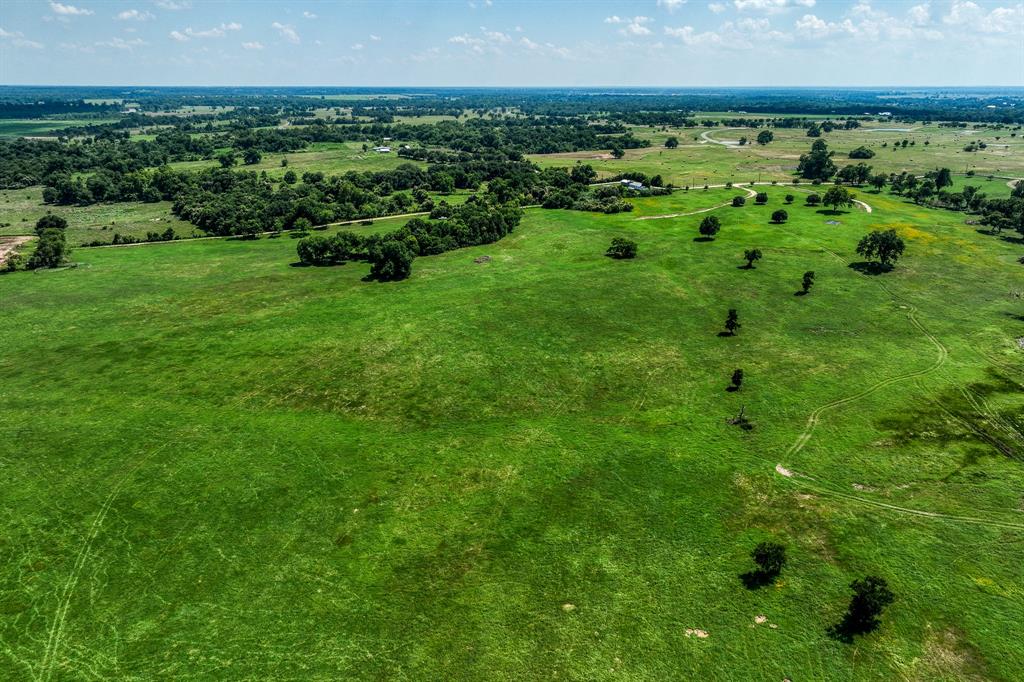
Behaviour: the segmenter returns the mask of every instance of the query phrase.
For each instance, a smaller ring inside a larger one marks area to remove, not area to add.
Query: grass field
[[[498,243],[415,260],[412,278],[393,284],[367,283],[362,262],[329,268],[297,268],[293,239],[216,240],[76,251],[77,269],[0,276],[0,463],[5,477],[0,574],[0,679],[449,679],[1014,680],[1024,666],[1022,403],[1024,315],[1019,244],[976,232],[960,214],[923,209],[885,194],[862,194],[875,210],[833,214],[795,204],[785,226],[767,222],[789,187],[769,188],[769,206],[717,209],[724,228],[713,242],[694,241],[699,215],[640,220],[715,206],[737,191],[697,191],[638,201],[633,215],[530,210],[517,231]],[[886,576],[898,596],[877,633],[846,646],[825,634],[845,608],[850,580],[871,573]],[[907,255],[892,273],[868,277],[849,267],[856,242],[869,229],[890,227],[907,239]],[[751,547],[767,537],[786,543],[791,561],[776,584],[753,592],[740,584]],[[640,243],[635,261],[612,261],[601,254],[615,235]],[[728,308],[737,308],[743,326],[736,338],[718,337]],[[794,296],[805,270],[818,273],[810,296]],[[749,432],[726,423],[743,405],[754,426]],[[755,270],[740,269],[744,248],[765,252]],[[723,390],[736,366],[748,377],[740,392]],[[708,171],[732,150],[706,144]]]
[[[35,223],[39,218],[49,212],[63,216],[69,223],[67,234],[68,243],[73,246],[98,240],[111,241],[115,233],[144,238],[147,232],[163,232],[171,226],[179,237],[187,237],[199,232],[191,224],[180,220],[171,213],[171,202],[98,204],[84,207],[72,206],[54,206],[43,204],[41,186],[17,190],[0,190],[0,226],[0,236],[33,234]]]
[[[276,178],[283,176],[289,169],[299,174],[309,171],[319,171],[328,175],[339,174],[352,170],[363,171],[390,170],[406,162],[425,167],[423,163],[413,160],[400,158],[396,153],[379,154],[371,150],[366,152],[362,151],[362,143],[350,142],[346,143],[314,143],[304,150],[293,152],[264,154],[261,163],[249,166],[238,166],[244,170],[266,170],[269,176]],[[175,168],[192,170],[220,166],[216,159],[198,161],[178,162],[170,165]],[[282,167],[281,163],[282,158],[288,158],[288,167]]]
[[[88,119],[0,119],[0,137],[39,136],[48,136],[59,135],[60,131],[66,128],[90,125],[98,125],[116,122],[118,118],[92,118]]]
[[[665,180],[683,186],[721,183],[726,181],[777,180],[784,182],[791,180],[801,155],[809,150],[814,140],[807,137],[803,129],[774,129],[775,140],[769,145],[724,146],[701,139],[703,133],[716,141],[736,141],[743,135],[753,142],[758,130],[724,128],[666,129],[632,126],[633,135],[651,141],[652,147],[627,150],[624,158],[617,160],[595,151],[529,156],[542,166],[567,166],[579,161],[593,165],[600,173],[610,175],[629,170],[662,175]],[[931,168],[947,167],[959,174],[973,169],[980,179],[990,174],[1016,178],[1024,177],[1024,137],[1010,137],[1012,131],[984,129],[970,135],[959,129],[941,128],[936,125],[914,126],[912,132],[887,132],[879,129],[899,126],[874,125],[851,131],[837,130],[822,137],[836,153],[837,166],[859,162],[847,158],[848,151],[865,145],[876,152],[876,157],[866,161],[877,172],[911,172],[919,174]],[[982,140],[990,145],[985,151],[966,152],[962,149],[970,140]],[[670,136],[676,136],[681,144],[677,149],[664,149],[664,142]],[[914,146],[894,151],[892,145],[905,139],[916,141]]]

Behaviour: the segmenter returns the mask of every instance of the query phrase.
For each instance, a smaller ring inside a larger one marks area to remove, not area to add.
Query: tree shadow
[[[868,634],[877,629],[881,622],[874,618],[867,621],[863,621],[852,617],[848,612],[841,621],[828,629],[828,636],[833,639],[842,643],[849,644],[853,642],[855,636]]]
[[[850,211],[839,210],[837,209],[821,209],[816,211],[816,213],[824,215],[834,216],[845,215],[850,213]]]
[[[735,392],[739,390],[739,387],[738,387],[734,385],[730,385],[725,388],[726,392],[730,392],[731,393]]]
[[[717,336],[721,338],[726,337],[731,337],[736,336],[734,332],[725,331],[721,331],[719,332],[718,332]]]
[[[749,270],[756,269],[756,267],[751,264],[746,264],[738,266],[737,265],[737,269],[744,270]]]
[[[886,265],[876,262],[861,261],[861,262],[850,263],[848,267],[862,274],[876,276],[892,271],[894,266],[890,265]]]
[[[764,571],[760,569],[755,570],[744,573],[739,576],[740,580],[748,590],[755,590],[769,585],[773,583],[778,574]]]
[[[1003,234],[999,236],[1001,240],[1009,243],[1018,244],[1024,244],[1024,236],[1020,237],[1011,236]]]
[[[808,292],[801,290],[794,292],[794,296],[800,297],[808,295]]]
[[[700,236],[702,237],[696,237],[692,240],[695,242],[710,242],[714,241],[714,239],[710,237]]]

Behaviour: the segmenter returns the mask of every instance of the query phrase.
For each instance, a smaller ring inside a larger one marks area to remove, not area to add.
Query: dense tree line
[[[463,206],[452,208],[436,219],[413,218],[398,230],[380,235],[361,236],[347,230],[330,237],[316,235],[304,238],[297,243],[297,253],[301,262],[308,265],[330,265],[352,260],[364,260],[370,263],[370,278],[383,281],[404,279],[410,274],[413,259],[418,256],[434,255],[459,248],[496,242],[514,230],[522,216],[522,211],[515,203],[501,204],[472,196]]]

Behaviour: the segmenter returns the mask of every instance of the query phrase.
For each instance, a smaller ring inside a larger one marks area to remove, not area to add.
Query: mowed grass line
[[[1021,662],[1013,537],[995,529],[948,525],[794,491],[759,457],[790,445],[813,406],[892,374],[893,366],[926,367],[930,346],[883,290],[834,259],[821,245],[847,255],[866,228],[897,222],[909,241],[908,257],[884,282],[919,309],[928,327],[951,348],[951,363],[922,386],[926,392],[985,376],[986,363],[967,349],[970,325],[1015,333],[1000,290],[1012,287],[1011,244],[976,234],[955,217],[880,197],[874,214],[829,215],[795,206],[783,230],[766,220],[786,188],[778,188],[766,208],[719,209],[724,231],[711,243],[693,242],[700,216],[652,221],[555,211],[530,211],[520,229],[500,243],[416,260],[411,280],[385,285],[363,283],[365,264],[295,269],[293,240],[213,241],[82,251],[88,269],[0,278],[4,301],[0,460],[15,481],[4,524],[12,558],[3,573],[5,666],[39,660],[56,598],[90,521],[122,466],[167,439],[175,442],[128,478],[94,541],[67,613],[66,646],[54,661],[55,678],[93,669],[108,677],[498,677],[714,677],[724,669],[743,679],[793,676],[858,680],[878,671],[935,678],[980,675],[1009,678]],[[1005,506],[1022,479],[1016,465],[1000,455],[958,462],[974,445],[914,439],[879,446],[885,418],[923,400],[919,386],[896,383],[823,421],[800,466],[839,483],[891,481],[883,500],[945,512]],[[852,651],[824,636],[845,605],[848,580],[869,571],[889,576],[899,596],[881,632]],[[738,583],[751,546],[767,536],[784,538],[793,558],[782,585],[751,594]],[[637,261],[616,263],[600,255],[617,234],[641,243]],[[727,307],[738,307],[744,327],[734,339],[717,338]],[[743,404],[757,426],[748,434],[725,423]],[[807,268],[820,274],[810,297],[793,297]],[[756,270],[739,270],[744,247],[766,251]],[[749,377],[739,394],[723,391],[736,365]],[[712,633],[706,641],[684,636],[694,626]],[[779,628],[750,627],[760,612]]]

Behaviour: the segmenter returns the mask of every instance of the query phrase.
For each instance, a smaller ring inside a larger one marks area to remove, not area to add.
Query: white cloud
[[[718,2],[708,4],[708,9],[712,12],[716,14],[720,14],[726,10],[725,4]]]
[[[293,44],[299,44],[301,40],[297,32],[293,26],[274,21],[271,26],[278,31],[282,38]]]
[[[143,46],[147,44],[144,40],[138,38],[130,40],[125,40],[119,37],[115,37],[105,41],[99,41],[95,42],[95,46],[100,47],[105,47],[115,49],[131,51],[136,47]]]
[[[942,18],[943,23],[951,25],[965,24],[978,19],[982,13],[981,8],[975,3],[968,0],[953,0],[949,13]]]
[[[1020,4],[1010,7],[997,7],[986,13],[984,9],[970,0],[954,0],[947,15],[941,17],[944,24],[956,26],[961,25],[976,29],[984,34],[1001,34],[1020,35],[1024,34],[1024,4]]]
[[[688,1],[686,0],[657,0],[657,6],[664,8],[671,13],[678,9]]]
[[[155,5],[163,9],[171,11],[175,11],[189,9],[191,8],[191,4],[190,0],[155,0]]]
[[[357,51],[363,50],[365,46],[361,43],[356,43],[350,46],[351,51],[352,50]]]
[[[45,46],[41,43],[31,40],[25,38],[22,32],[18,31],[11,32],[0,27],[0,40],[7,41],[15,47],[33,49],[41,49]]]
[[[263,44],[257,41],[252,41],[250,42],[242,42],[241,45],[245,50],[249,50],[256,51],[264,49]]]
[[[379,36],[374,34],[370,34],[368,38],[372,41],[379,41],[383,39]]]
[[[625,25],[619,32],[624,35],[631,36],[649,35],[651,31],[645,24],[651,23],[652,19],[646,16],[622,17],[614,15],[604,18],[604,24]]]
[[[501,43],[510,43],[513,39],[508,35],[498,31],[485,31],[484,33],[486,37],[490,40],[494,42]]]
[[[930,5],[926,1],[926,3],[912,7],[908,12],[908,16],[910,20],[914,25],[921,26],[928,24],[930,21]]]
[[[81,8],[71,5],[67,5],[57,2],[50,1],[49,5],[52,11],[57,14],[63,16],[85,16],[95,14],[92,10]]]
[[[733,5],[740,11],[760,11],[772,13],[780,12],[792,7],[802,7],[809,8],[815,6],[817,0],[734,0]]]
[[[221,25],[205,30],[196,30],[191,27],[187,27],[183,32],[175,30],[170,32],[170,37],[178,41],[183,42],[193,39],[222,38],[226,36],[228,32],[242,30],[242,25],[235,22],[223,23]]]
[[[303,11],[302,16],[307,19],[316,19],[317,15],[316,14],[309,11]]]
[[[687,46],[696,47],[712,47],[733,50],[743,50],[755,48],[764,49],[769,46],[788,43],[792,41],[791,35],[772,29],[770,22],[767,18],[757,18],[745,17],[735,21],[727,21],[715,30],[699,32],[690,25],[677,28],[665,27],[665,34],[677,39]]]
[[[123,21],[144,21],[155,18],[153,14],[147,11],[142,11],[135,9],[132,9],[123,11],[116,15],[116,19]]]
[[[929,19],[926,6],[916,6],[909,9],[904,17],[893,16],[882,10],[875,9],[866,0],[862,1],[850,9],[845,17],[835,22],[824,20],[812,14],[806,14],[795,22],[795,28],[798,34],[810,38],[821,38],[833,36],[844,36],[861,41],[872,42],[885,41],[895,45],[909,45],[918,40],[938,40],[944,38],[941,32],[928,27]]]

